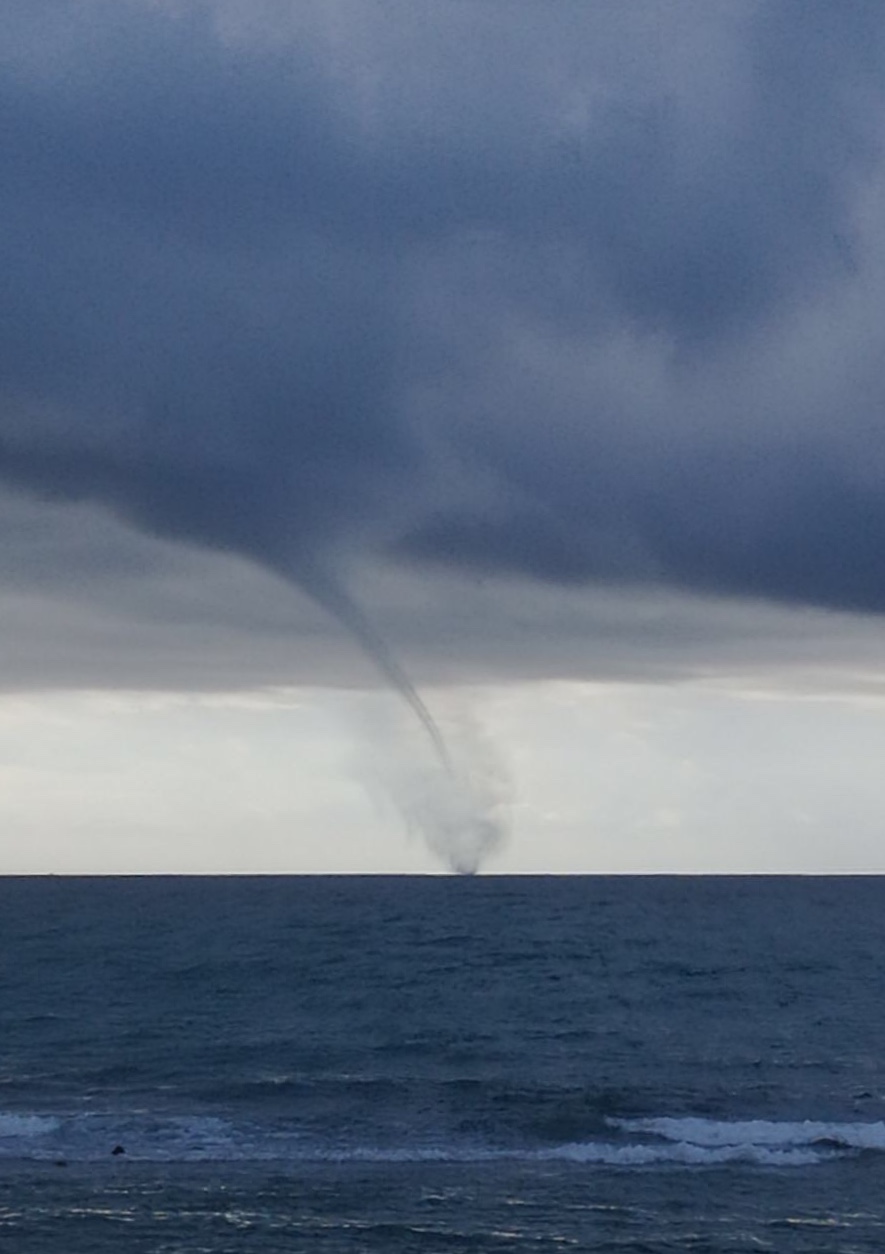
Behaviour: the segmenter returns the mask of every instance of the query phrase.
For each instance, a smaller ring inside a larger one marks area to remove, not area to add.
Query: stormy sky
[[[80,0],[8,0],[0,58],[0,311],[0,602],[4,622],[0,677],[8,708],[154,692],[209,702],[227,695],[309,688],[333,701],[402,674],[435,691],[470,685],[495,691],[498,710],[545,692],[546,712],[495,725],[517,762],[563,693],[604,689],[619,711],[625,690],[648,692],[658,726],[660,693],[702,683],[799,701],[872,701],[885,674],[885,10],[878,0],[556,0]],[[701,742],[731,717],[719,698],[696,721]],[[851,745],[869,743],[867,724],[843,731]]]

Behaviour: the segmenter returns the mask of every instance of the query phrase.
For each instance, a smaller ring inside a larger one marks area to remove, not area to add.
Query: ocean
[[[43,878],[0,879],[0,1249],[16,1254],[267,1254],[272,1251],[500,1254],[527,1251],[860,1252],[885,1251],[885,878],[479,877]]]

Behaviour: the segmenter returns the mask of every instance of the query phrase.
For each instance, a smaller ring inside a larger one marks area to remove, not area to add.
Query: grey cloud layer
[[[640,583],[857,610],[885,610],[885,336],[885,204],[882,150],[885,14],[878,1],[642,4],[326,5],[282,5],[101,3],[61,6],[13,3],[0,68],[3,125],[0,476],[8,487],[61,501],[96,501],[152,535],[234,553],[296,578],[334,562],[379,554],[420,569],[444,566],[553,584]]]

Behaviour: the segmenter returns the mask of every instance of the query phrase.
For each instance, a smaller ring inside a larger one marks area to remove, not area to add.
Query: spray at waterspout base
[[[446,763],[441,763],[426,740],[416,738],[404,711],[374,697],[363,702],[357,771],[382,814],[394,810],[410,835],[419,837],[437,859],[456,875],[472,876],[478,874],[487,859],[503,844],[507,832],[510,791],[508,780],[488,740],[469,710],[465,693],[449,693],[440,698],[444,706],[443,722],[448,752]]]

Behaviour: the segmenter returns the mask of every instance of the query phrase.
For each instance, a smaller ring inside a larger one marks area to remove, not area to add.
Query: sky
[[[876,872],[885,873],[885,14],[879,0],[305,0],[7,0],[0,58],[0,527],[0,872]]]

